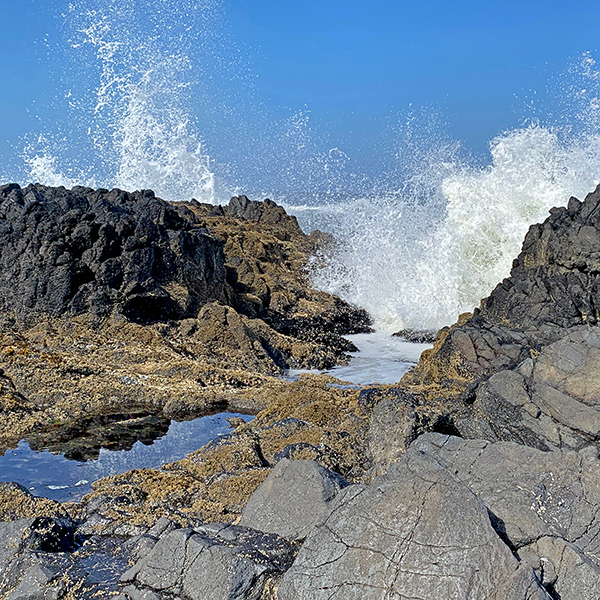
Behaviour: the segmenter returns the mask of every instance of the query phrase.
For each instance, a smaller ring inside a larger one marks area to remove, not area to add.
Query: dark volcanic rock
[[[224,208],[224,213],[229,216],[271,225],[278,225],[288,229],[293,233],[297,233],[301,231],[296,218],[287,214],[284,208],[267,199],[262,202],[250,201],[245,195],[231,198],[229,205]],[[277,233],[281,233],[280,229]]]
[[[119,190],[107,191],[76,187],[71,190],[34,185],[21,189],[16,183],[0,187],[0,307],[23,316],[33,312],[46,312],[54,315],[92,313],[103,317],[115,312],[139,322],[155,321],[196,315],[199,306],[207,300],[225,300],[225,270],[222,244],[206,232],[196,228],[167,203],[156,198],[151,191],[128,193]]]
[[[434,330],[403,329],[392,334],[393,337],[400,337],[411,343],[419,343],[430,344],[434,343],[438,332]]]
[[[80,600],[90,600],[94,598],[115,596],[118,577],[127,564],[127,558],[120,547],[119,540],[104,538],[90,538],[85,540],[76,535],[75,524],[67,519],[36,518],[19,520],[8,523],[0,523],[0,597],[10,600],[58,600],[62,598],[76,598]]]
[[[504,368],[510,368],[544,346],[563,337],[569,329],[581,325],[596,325],[600,316],[600,186],[582,202],[572,197],[567,208],[554,208],[545,223],[532,225],[525,238],[521,252],[514,262],[510,276],[500,283],[472,315],[467,315],[442,336],[430,357],[417,371],[418,377],[425,380],[447,377],[474,379],[485,377]]]
[[[522,251],[514,263],[510,278],[504,280],[482,304],[480,314],[489,321],[508,324],[525,331],[546,327],[550,330],[557,328],[565,329],[585,323],[594,324],[598,323],[600,304],[600,185],[596,191],[588,195],[583,203],[574,198],[569,199],[568,208],[555,208],[550,211],[551,215],[544,223],[532,226],[524,240]]]

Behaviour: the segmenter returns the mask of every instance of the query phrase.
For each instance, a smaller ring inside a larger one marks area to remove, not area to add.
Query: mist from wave
[[[69,4],[63,17],[65,41],[58,51],[67,53],[71,67],[63,76],[62,86],[55,103],[65,116],[64,120],[49,124],[46,132],[28,136],[23,153],[24,169],[21,179],[53,185],[104,187],[117,187],[128,190],[151,189],[167,201],[196,198],[206,202],[214,202],[215,185],[210,158],[191,109],[190,91],[200,74],[193,56],[211,36],[218,4],[209,0],[172,2],[163,0],[150,0],[142,4],[134,0],[77,0]]]
[[[530,224],[544,219],[550,207],[566,204],[572,194],[582,199],[600,180],[600,76],[592,56],[586,53],[553,91],[564,99],[552,111],[538,103],[525,123],[492,139],[488,161],[475,158],[447,133],[443,118],[432,108],[410,109],[383,134],[385,142],[377,152],[378,172],[366,168],[311,120],[309,108],[275,117],[264,108],[247,81],[253,79],[224,50],[240,54],[233,41],[219,39],[222,6],[218,0],[148,0],[74,0],[63,15],[71,70],[64,76],[55,111],[63,117],[27,137],[22,154],[24,170],[17,179],[54,185],[153,189],[158,196],[168,200],[196,199],[210,203],[225,202],[232,193],[245,193],[255,199],[270,196],[297,216],[306,231],[317,228],[333,233],[339,239],[334,251],[314,258],[310,271],[315,285],[368,309],[380,329],[397,330],[403,327],[434,328],[454,322],[459,313],[472,310],[508,273]]]
[[[289,207],[307,228],[320,227],[332,232],[342,241],[333,252],[314,261],[313,278],[317,286],[368,309],[379,329],[396,330],[405,327],[429,329],[452,324],[460,313],[473,310],[510,271],[529,226],[546,218],[549,208],[566,205],[571,195],[582,199],[600,183],[600,75],[590,54],[585,54],[559,86],[564,100],[561,111],[542,120],[534,117],[520,127],[499,134],[490,143],[490,161],[479,165],[455,142],[445,136],[439,122],[410,116],[398,143],[396,180],[388,175],[375,193],[341,204]]]

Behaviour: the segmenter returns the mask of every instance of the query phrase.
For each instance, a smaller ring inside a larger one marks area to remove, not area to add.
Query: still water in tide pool
[[[167,433],[147,445],[138,440],[130,450],[108,450],[101,447],[98,459],[82,462],[67,459],[63,455],[44,450],[38,451],[32,450],[27,442],[21,441],[16,449],[7,450],[0,460],[0,481],[15,481],[27,488],[32,494],[60,501],[76,501],[91,491],[91,483],[99,478],[139,468],[155,468],[167,463],[181,459],[191,452],[198,449],[213,439],[227,433],[230,427],[226,419],[232,417],[240,417],[246,421],[252,420],[253,416],[234,413],[220,413],[182,422],[171,421]]]
[[[228,417],[240,417],[247,421],[252,420],[252,416],[233,413],[220,413],[182,422],[171,421],[165,434],[166,423],[153,429],[149,440],[147,432],[143,442],[138,439],[130,449],[116,450],[100,448],[98,457],[84,462],[66,458],[56,446],[49,450],[33,450],[25,440],[21,441],[16,449],[7,450],[0,460],[0,481],[16,481],[37,495],[60,501],[78,500],[91,491],[91,482],[103,477],[141,468],[157,468],[164,464],[178,460],[201,447],[213,439],[229,431]],[[332,368],[328,373],[357,388],[378,383],[396,383],[418,360],[420,353],[431,345],[410,343],[382,332],[347,336],[359,348],[359,352],[349,354],[351,358],[349,365]],[[287,376],[293,380],[302,371],[289,371]]]

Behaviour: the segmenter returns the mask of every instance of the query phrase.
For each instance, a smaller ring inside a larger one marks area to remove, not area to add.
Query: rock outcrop
[[[392,446],[399,447],[396,458],[416,436],[427,431],[458,434],[464,437],[514,441],[545,450],[556,448],[579,449],[600,440],[600,416],[596,390],[598,298],[597,291],[600,281],[598,254],[600,238],[600,187],[582,202],[572,198],[566,208],[554,208],[546,222],[531,226],[509,276],[471,314],[462,315],[454,326],[440,330],[432,350],[425,351],[417,367],[403,378],[395,398],[387,401],[393,417],[398,423],[394,442],[386,447],[390,462]],[[386,418],[381,425],[374,416],[372,439],[380,439],[391,422]]]
[[[244,526],[279,535],[292,540],[303,540],[330,511],[330,504],[340,491],[349,484],[343,477],[326,469],[314,461],[281,459],[266,479],[251,496],[242,513],[239,524]]]
[[[355,598],[372,599],[434,598],[519,600],[550,599],[529,564],[520,562],[493,529],[486,508],[460,479],[426,454],[409,453],[384,476],[375,479],[371,486],[352,486],[341,494],[329,517],[308,536],[295,562],[283,577],[278,596],[280,600],[327,600]]]
[[[414,378],[423,382],[452,378],[475,380],[489,375],[503,368],[511,367],[542,347],[561,338],[573,327],[596,324],[600,315],[600,300],[598,294],[600,282],[600,186],[583,201],[571,198],[566,208],[553,208],[549,217],[541,224],[532,225],[524,240],[521,253],[514,261],[510,276],[500,283],[471,316],[467,315],[454,327],[443,333],[434,349],[415,372]]]
[[[21,189],[16,183],[0,187],[0,305],[3,310],[25,316],[37,313],[47,313],[56,316],[86,313],[104,317],[116,312],[135,322],[144,323],[195,316],[200,306],[210,300],[225,301],[225,259],[222,243],[201,229],[195,228],[172,207],[149,191],[127,193],[122,191],[52,188],[36,185]]]
[[[56,441],[92,406],[109,416],[117,403],[135,410],[140,427],[159,409],[163,415],[190,415],[201,398],[254,408],[258,413],[253,422],[232,421],[233,431],[161,470],[142,469],[98,480],[83,502],[63,505],[35,498],[18,484],[0,485],[0,521],[0,538],[11,542],[0,550],[0,594],[7,598],[90,598],[109,593],[119,600],[316,600],[436,598],[518,600],[596,600],[600,594],[600,336],[597,327],[600,311],[600,188],[581,203],[572,198],[567,209],[553,209],[547,222],[532,227],[511,273],[475,311],[437,334],[435,346],[398,385],[357,390],[326,376],[307,375],[289,383],[270,377],[289,365],[331,365],[349,347],[340,335],[368,327],[364,313],[307,286],[303,266],[320,236],[305,236],[282,208],[270,202],[254,203],[241,195],[224,208],[191,203],[170,206],[142,193],[123,197],[125,221],[138,209],[151,235],[132,234],[150,254],[186,264],[179,241],[183,234],[209,237],[222,252],[221,271],[192,260],[205,275],[201,287],[187,287],[183,267],[138,277],[139,309],[162,297],[173,312],[156,310],[148,321],[132,314],[128,286],[118,285],[99,302],[103,268],[75,252],[77,225],[64,240],[71,260],[55,284],[52,273],[59,263],[39,262],[40,287],[29,306],[11,306],[0,276],[0,298],[18,318],[2,320],[4,372],[0,373],[0,423],[5,431],[52,422]],[[33,192],[46,193],[39,185],[22,191],[10,185],[1,191],[17,222],[40,210]],[[62,423],[67,408],[60,398],[76,389],[88,402]],[[48,206],[62,206],[74,193],[59,189]],[[35,327],[20,324],[21,315],[49,315]],[[46,223],[29,241],[35,246],[52,228]],[[56,381],[77,368],[78,385]],[[166,220],[143,207],[154,201],[165,212]],[[74,190],[87,201],[110,193]],[[100,381],[110,399],[88,393]],[[95,276],[80,284],[82,264]],[[54,375],[40,386],[41,366]],[[92,420],[85,431],[100,429],[103,421]],[[114,347],[101,347],[108,331]],[[81,294],[61,294],[77,284]],[[106,420],[118,433],[121,420]],[[127,263],[123,248],[114,258]],[[106,222],[117,219],[107,207]]]
[[[158,430],[172,417],[188,418],[227,404],[236,409],[254,412],[264,407],[258,395],[241,399],[239,390],[257,388],[291,368],[324,369],[347,360],[345,352],[355,349],[342,335],[369,330],[369,315],[340,299],[312,288],[305,268],[320,238],[303,234],[295,218],[271,201],[252,202],[242,195],[225,207],[188,203],[166,203],[149,191],[133,192],[76,187],[72,189],[7,184],[0,189],[0,363],[0,450],[35,431],[30,441],[35,447],[51,446],[78,458],[93,457],[105,442],[98,430],[132,418],[150,419]],[[128,436],[117,436],[125,446]]]

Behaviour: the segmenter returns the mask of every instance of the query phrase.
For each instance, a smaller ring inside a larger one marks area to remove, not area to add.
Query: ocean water
[[[305,229],[319,228],[335,234],[340,241],[335,250],[314,260],[310,268],[314,284],[369,310],[379,331],[389,333],[405,327],[431,329],[452,323],[461,312],[472,310],[508,273],[529,225],[544,219],[549,208],[566,204],[571,195],[582,198],[600,182],[600,72],[591,53],[575,58],[570,72],[556,78],[552,94],[561,101],[551,115],[542,105],[526,108],[513,129],[499,132],[489,143],[488,157],[472,157],[462,144],[445,133],[444,117],[431,109],[409,108],[389,127],[387,156],[378,157],[383,169],[378,174],[364,168],[334,140],[328,139],[312,122],[308,108],[278,119],[269,115],[251,87],[252,68],[242,60],[243,48],[219,33],[225,5],[217,0],[72,0],[64,14],[64,43],[53,51],[70,57],[72,68],[62,75],[62,91],[56,99],[58,118],[26,136],[17,152],[23,157],[20,172],[3,174],[5,179],[68,186],[78,184],[129,189],[151,189],[166,200],[198,200],[219,204],[238,191],[258,200],[268,196],[296,215]],[[231,81],[229,98],[219,92],[221,79]],[[238,148],[227,155],[223,146]]]
[[[351,358],[349,364],[337,366],[326,372],[358,389],[362,386],[367,386],[375,384],[393,384],[398,382],[406,372],[416,365],[422,352],[426,349],[431,348],[432,344],[414,343],[409,342],[399,337],[394,337],[383,331],[378,331],[374,333],[349,335],[345,337],[355,344],[359,351],[348,354]],[[305,372],[322,373],[321,371],[290,370],[287,375],[292,379]]]

